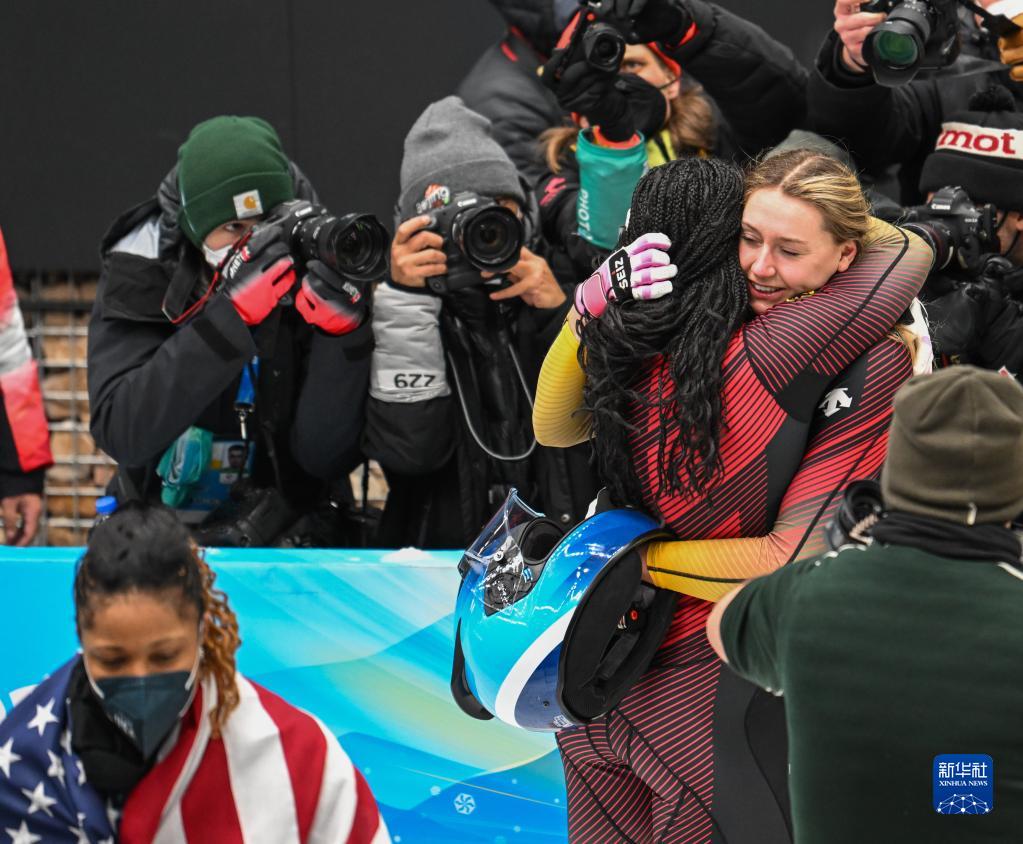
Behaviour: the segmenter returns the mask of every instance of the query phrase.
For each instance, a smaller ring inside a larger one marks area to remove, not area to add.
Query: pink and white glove
[[[616,250],[606,259],[590,277],[576,286],[573,305],[582,320],[598,318],[605,312],[608,302],[613,299],[623,301],[628,299],[653,300],[669,294],[673,288],[672,278],[676,276],[677,270],[666,251],[672,245],[666,234],[650,233],[641,236],[626,247]]]

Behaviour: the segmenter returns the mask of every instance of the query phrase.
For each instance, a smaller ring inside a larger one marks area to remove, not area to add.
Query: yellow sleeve
[[[578,361],[579,342],[567,321],[545,357],[539,377],[533,413],[534,434],[540,445],[552,447],[569,447],[588,440],[592,429],[592,422],[590,414],[582,410],[585,375]]]
[[[770,573],[789,561],[790,543],[784,533],[778,531],[776,525],[776,532],[760,537],[684,541],[678,540],[653,542],[648,545],[646,560],[651,579],[656,586],[710,601],[716,601],[746,580]]]

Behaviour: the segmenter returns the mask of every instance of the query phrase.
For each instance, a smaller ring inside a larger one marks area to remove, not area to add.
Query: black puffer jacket
[[[88,331],[88,374],[92,433],[98,445],[120,463],[118,493],[121,498],[158,499],[161,485],[154,469],[164,451],[192,424],[221,436],[239,437],[239,421],[234,405],[243,368],[256,354],[260,360],[255,416],[248,425],[257,446],[254,480],[265,487],[275,485],[277,475],[270,456],[275,456],[285,497],[299,510],[309,507],[323,488],[322,480],[343,477],[358,461],[372,339],[368,325],[340,339],[314,331],[295,311],[288,296],[259,327],[248,328],[225,295],[214,295],[196,316],[176,327],[164,313],[164,307],[178,312],[201,295],[211,277],[201,253],[181,233],[176,222],[179,203],[175,171],[170,172],[155,196],[116,219],[101,245],[102,273]],[[291,165],[297,196],[316,202],[315,192],[295,165]]]
[[[458,87],[457,93],[468,107],[490,119],[493,125],[493,135],[531,186],[546,172],[538,147],[539,135],[548,128],[562,124],[564,115],[553,94],[540,81],[537,70],[546,60],[558,37],[551,0],[490,0],[510,26],[501,42],[488,47]]]
[[[899,180],[902,204],[913,205],[923,201],[917,185],[924,160],[933,150],[943,122],[956,112],[964,110],[973,94],[994,84],[1004,85],[1013,93],[1018,109],[1023,110],[1023,85],[1011,81],[1006,71],[915,80],[893,89],[876,84],[871,74],[855,74],[845,69],[840,60],[841,42],[833,31],[826,37],[808,84],[809,128],[848,147],[859,165],[876,174],[893,165],[901,165]],[[998,47],[977,29],[972,14],[964,11],[960,18],[965,60],[971,62],[977,59],[999,60]]]
[[[742,163],[784,140],[793,129],[801,128],[806,118],[806,87],[808,74],[789,48],[773,39],[760,27],[712,3],[701,0],[685,0],[697,27],[695,35],[679,48],[669,53],[682,67],[683,79],[699,82],[710,101],[717,125],[713,154]],[[577,236],[576,202],[579,190],[579,169],[574,153],[562,156],[562,167],[557,174],[547,169],[537,188],[545,238],[557,249],[568,253],[577,272],[586,275],[605,255]]]

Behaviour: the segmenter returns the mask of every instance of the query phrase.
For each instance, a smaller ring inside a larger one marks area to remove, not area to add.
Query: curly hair
[[[212,677],[217,687],[217,701],[211,715],[212,735],[219,738],[228,717],[238,704],[235,655],[241,643],[236,617],[224,593],[215,587],[216,575],[206,562],[186,529],[171,511],[162,507],[129,503],[95,528],[75,573],[73,593],[78,631],[88,629],[93,621],[96,599],[136,593],[144,593],[175,601],[180,608],[191,607],[202,622],[203,636],[200,678]]]
[[[656,407],[660,418],[657,470],[657,493],[703,494],[721,468],[718,442],[723,423],[721,406],[722,362],[730,339],[746,317],[749,306],[748,284],[737,259],[743,194],[743,175],[737,167],[717,159],[681,158],[649,171],[637,185],[620,245],[628,244],[644,233],[662,232],[672,240],[671,259],[679,267],[672,294],[657,300],[612,302],[602,317],[587,324],[581,333],[580,362],[586,374],[585,407],[592,413],[594,446],[599,472],[616,504],[640,504],[643,497],[629,442],[637,409]],[[649,396],[645,383],[652,368],[663,359],[673,388]]]

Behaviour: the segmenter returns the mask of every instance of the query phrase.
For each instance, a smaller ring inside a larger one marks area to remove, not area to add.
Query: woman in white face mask
[[[77,571],[74,584],[75,616],[82,652],[46,679],[0,723],[0,778],[0,828],[10,828],[19,841],[161,841],[386,842],[389,838],[370,791],[333,736],[319,721],[238,674],[234,655],[240,643],[237,622],[225,595],[214,587],[215,576],[176,517],[167,509],[129,505],[96,527]]]

